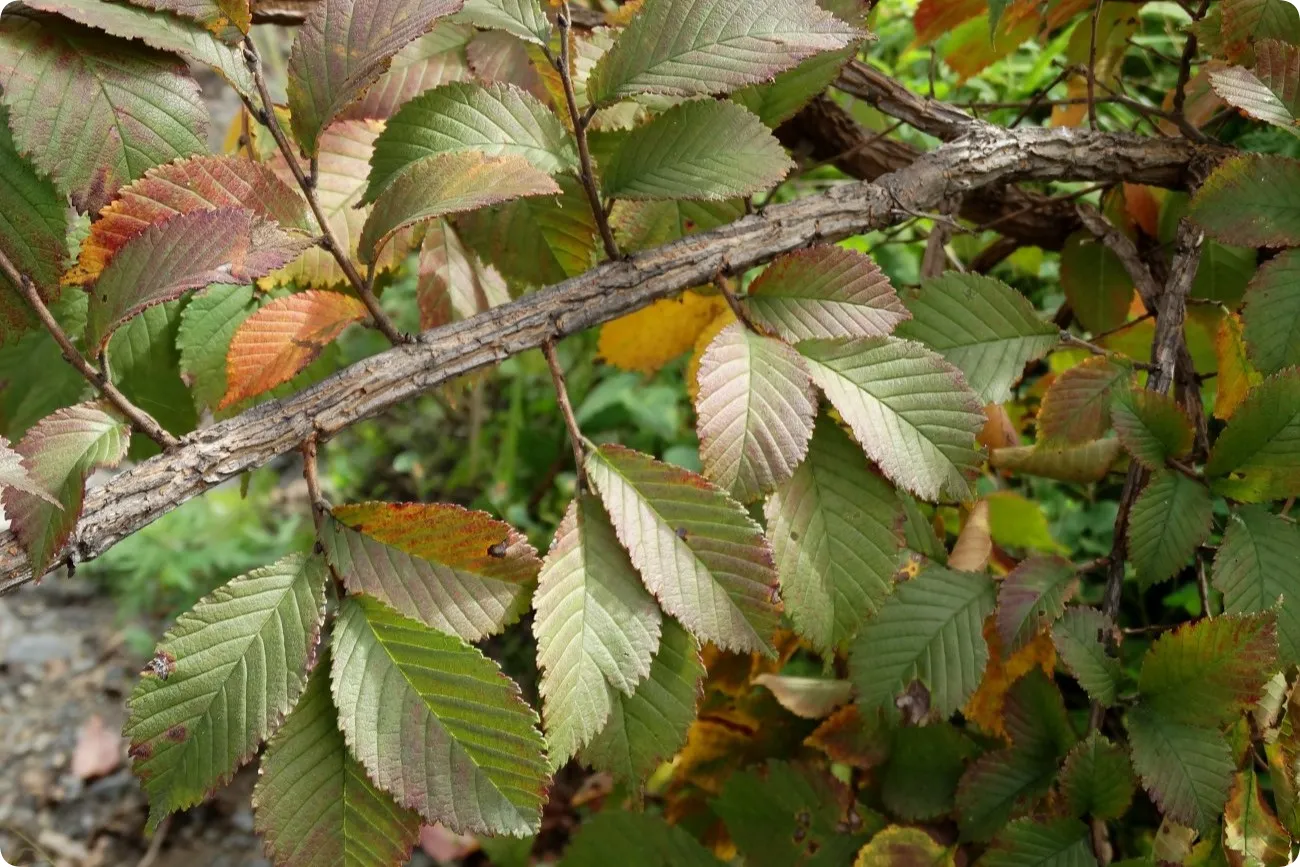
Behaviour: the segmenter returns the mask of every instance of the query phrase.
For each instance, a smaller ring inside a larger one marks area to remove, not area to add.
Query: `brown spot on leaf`
[[[151,757],[153,753],[153,749],[151,744],[147,742],[140,743],[131,745],[128,750],[128,756],[133,759],[146,760]]]
[[[508,538],[490,546],[487,550],[489,556],[500,559],[507,556],[509,545],[509,540]]]
[[[178,724],[171,727],[165,732],[165,737],[169,740],[179,743],[185,740],[188,733],[187,728],[183,725]]]
[[[176,659],[170,652],[160,650],[146,665],[143,674],[155,676],[164,681],[176,670]]]

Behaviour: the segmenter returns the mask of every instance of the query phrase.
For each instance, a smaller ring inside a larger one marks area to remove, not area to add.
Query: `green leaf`
[[[1007,470],[1016,473],[1078,483],[1095,482],[1105,478],[1121,451],[1121,444],[1117,438],[1091,441],[1080,445],[1055,448],[1042,445],[1000,448],[991,450],[989,462],[993,468]]]
[[[1169,471],[1153,473],[1150,481],[1134,503],[1128,529],[1128,541],[1130,558],[1144,587],[1157,584],[1175,576],[1209,536],[1212,526],[1212,499],[1205,485],[1180,473]]]
[[[619,780],[637,783],[660,763],[675,754],[685,742],[688,729],[696,716],[696,706],[701,697],[705,670],[696,640],[673,619],[664,618],[658,650],[652,661],[649,674],[630,697],[615,691],[608,723],[580,753],[581,759],[595,768],[609,773]]]
[[[141,778],[150,800],[150,827],[154,827],[168,814],[197,804],[249,758],[295,704],[306,683],[324,620],[326,567],[321,558],[293,555],[234,579],[202,599],[167,632],[127,703],[131,714],[123,732],[130,741],[135,773]]]
[[[429,31],[436,20],[460,10],[461,0],[324,0],[310,6],[304,23],[299,27],[288,66],[288,98],[295,138],[309,156],[317,154],[321,132],[387,70],[394,56],[408,44]]]
[[[1110,427],[1113,396],[1117,391],[1126,389],[1134,380],[1132,367],[1126,363],[1114,360],[1109,356],[1093,356],[1057,375],[1043,397],[1037,420],[1039,436],[1047,444],[1080,444],[1101,438]]]
[[[870,258],[859,252],[834,246],[819,245],[785,255],[773,261],[750,286],[742,305],[760,325],[771,329],[788,341],[827,338],[884,337],[910,316],[890,284],[889,279]]]
[[[536,713],[521,699],[518,687],[496,664],[457,637],[429,629],[396,613],[377,600],[357,596],[343,601],[332,644],[332,686],[347,744],[372,779],[404,806],[417,810],[427,822],[440,822],[456,832],[525,836],[537,831],[549,781],[546,756]]]
[[[850,656],[851,678],[858,690],[860,704],[868,710],[893,707],[895,697],[917,679],[930,690],[930,705],[944,718],[958,709],[978,684],[988,658],[988,648],[982,633],[983,622],[995,605],[995,587],[987,574],[958,573],[933,565],[924,569],[917,577],[900,584],[874,617],[864,623],[852,646]]]
[[[53,183],[19,155],[9,129],[6,111],[0,105],[0,251],[19,272],[31,280],[43,300],[49,303],[58,298],[66,250],[65,239],[69,230],[66,204]],[[0,274],[0,345],[12,342],[38,324],[26,300],[4,274]]]
[[[744,0],[728,8],[727,14],[721,14],[706,0],[647,0],[613,48],[600,59],[587,82],[590,102],[600,105],[639,93],[654,93],[687,97],[734,90],[740,86],[768,81],[775,75],[820,52],[844,49],[864,35],[818,7],[812,0]]]
[[[796,628],[820,652],[828,652],[853,636],[864,619],[876,613],[891,591],[901,562],[903,510],[896,492],[872,470],[859,447],[824,414],[817,421],[806,459],[796,470],[792,478],[778,488],[766,505],[768,536],[772,544],[786,610]]]
[[[1234,770],[1232,753],[1224,737],[1217,729],[1191,725],[1173,720],[1141,705],[1129,712],[1126,719],[1133,764],[1149,794],[1168,819],[1199,829],[1205,829],[1218,822],[1223,812]]]
[[[1234,414],[1231,422],[1216,440],[1205,468],[1206,476],[1221,478],[1214,480],[1215,490],[1240,501],[1259,502],[1300,494],[1300,370],[1291,368],[1270,376],[1250,392]]]
[[[699,454],[704,476],[743,503],[753,501],[788,481],[807,453],[817,410],[816,395],[802,358],[789,345],[777,339],[755,333],[737,321],[723,328],[706,348],[700,359],[696,405],[700,443]]]
[[[1225,614],[1249,614],[1271,611],[1276,615],[1280,662],[1286,664],[1300,662],[1300,575],[1295,567],[1300,561],[1300,530],[1293,524],[1270,513],[1262,506],[1246,505],[1236,510],[1230,518],[1213,564],[1212,579],[1214,587],[1223,593]]]
[[[1117,700],[1118,686],[1122,675],[1119,660],[1107,653],[1105,637],[1112,627],[1105,615],[1093,608],[1074,607],[1067,609],[1052,629],[1052,638],[1062,662],[1091,698],[1105,706],[1113,706]]]
[[[605,727],[615,704],[614,688],[630,698],[650,673],[653,658],[659,648],[662,616],[620,544],[599,500],[585,493],[572,502],[558,528],[551,549],[543,564],[534,603],[536,614],[532,628],[538,644],[537,659],[541,675],[540,689],[552,766],[560,767]]]
[[[844,341],[818,340],[802,342],[797,348],[809,363],[810,374],[854,432],[855,437],[891,481],[922,498],[935,499],[945,496],[964,498],[982,462],[982,453],[976,449],[975,438],[986,422],[984,410],[958,370],[936,354],[918,344],[890,337]]]
[[[456,225],[463,239],[487,262],[495,266],[509,282],[530,286],[547,286],[587,271],[595,261],[597,245],[597,228],[580,181],[570,175],[556,178],[563,192],[558,198],[542,197],[520,199],[505,205],[468,214],[458,219]]]
[[[1284,865],[1291,863],[1291,839],[1274,814],[1260,789],[1260,783],[1252,766],[1237,773],[1225,807],[1223,841],[1225,850],[1239,854],[1243,863],[1251,865]]]
[[[1088,233],[1080,232],[1069,237],[1060,255],[1060,283],[1077,321],[1088,331],[1099,333],[1116,328],[1126,321],[1134,293],[1134,285],[1116,254]]]
[[[311,676],[303,694],[279,731],[269,741],[253,796],[256,830],[265,838],[269,853],[281,867],[392,867],[406,863],[420,832],[419,814],[397,805],[391,796],[378,788],[348,751],[330,693],[329,680],[330,667],[327,653]]]
[[[581,823],[560,863],[561,867],[607,867],[613,858],[623,867],[720,867],[721,863],[682,828],[670,826],[659,816],[649,813],[636,813],[613,809],[602,811]]]
[[[1294,6],[1284,0],[1224,0],[1222,7],[1222,36],[1228,56],[1234,58],[1251,49],[1259,42],[1271,39],[1277,39],[1290,44],[1300,44],[1300,18]]]
[[[613,199],[693,199],[718,200],[758,193],[780,182],[795,165],[770,130],[742,106],[727,101],[690,101],[674,107],[626,135],[612,155],[600,166],[604,196]]]
[[[101,0],[32,0],[23,4],[35,10],[59,15],[83,25],[97,29],[122,39],[137,40],[154,49],[177,54],[200,65],[214,68],[244,97],[257,100],[257,90],[253,77],[243,57],[241,47],[221,41],[215,35],[199,26],[179,19],[171,14],[144,9],[127,3],[106,3]]]
[[[701,231],[706,231],[735,221],[744,216],[744,204],[740,199],[719,202],[680,200],[620,201],[615,203],[609,219],[621,249],[637,251],[653,248]]]
[[[979,861],[980,867],[1096,867],[1098,862],[1093,854],[1086,825],[1076,819],[1058,819],[1041,822],[1029,819],[1020,819],[1010,824],[1000,832],[991,847]]]
[[[857,53],[857,45],[852,45],[842,50],[815,55],[804,61],[794,68],[781,73],[767,83],[749,85],[732,93],[730,99],[742,105],[769,127],[774,129],[793,117],[808,103],[826,90],[835,80],[844,66]]]
[[[575,144],[557,117],[535,97],[512,84],[481,84],[465,82],[444,85],[427,91],[403,105],[386,123],[384,130],[376,140],[367,189],[362,202],[374,202],[407,167],[436,154],[475,151],[491,156],[508,155],[525,158],[532,167],[549,175],[577,170],[578,162]]]
[[[940,564],[947,564],[948,553],[942,538],[943,529],[936,530],[935,526],[921,509],[917,499],[904,492],[895,492],[903,506],[903,527],[905,547],[913,552]]]
[[[247,34],[252,23],[249,0],[132,0],[137,5],[163,12],[170,12],[195,21],[227,43],[236,44]]]
[[[1189,292],[1191,298],[1205,299],[1220,302],[1234,309],[1238,307],[1249,282],[1256,272],[1256,251],[1252,248],[1225,245],[1213,240],[1208,239],[1203,242],[1201,257],[1195,280]]]
[[[1242,154],[1220,163],[1194,195],[1188,214],[1214,238],[1225,243],[1243,246],[1285,246],[1300,243],[1300,162],[1276,156]]]
[[[1067,603],[1077,589],[1078,578],[1074,564],[1059,556],[1041,557],[1035,556],[1022,561],[1000,583],[998,593],[997,627],[1005,655],[1009,655],[1022,647],[1061,616]]]
[[[696,635],[725,649],[767,652],[779,615],[771,549],[760,528],[739,504],[701,477],[621,446],[604,445],[587,458],[587,474],[608,511],[618,537],[648,587],[667,612],[675,616]]]
[[[999,280],[975,274],[950,272],[924,281],[904,299],[912,318],[900,324],[896,332],[897,336],[918,341],[937,351],[962,372],[982,403],[1002,403],[1010,398],[1012,387],[1019,381],[1027,364],[1042,357],[1059,342],[1059,331],[1054,325],[1041,319],[1033,305],[1019,292]]]
[[[153,225],[123,246],[103,271],[91,294],[85,342],[94,354],[102,350],[115,329],[150,306],[178,298],[186,292],[215,283],[246,282],[265,276],[293,259],[311,243],[302,233],[291,234],[242,207],[187,212]]]
[[[1210,71],[1209,78],[1214,91],[1221,99],[1252,117],[1280,127],[1295,135],[1300,135],[1297,125],[1300,114],[1300,53],[1295,46],[1277,40],[1267,39],[1255,44],[1255,66],[1250,70],[1239,67],[1232,67]]]
[[[1126,752],[1098,733],[1094,732],[1066,756],[1060,775],[1060,789],[1071,815],[1092,817],[1111,820],[1118,819],[1127,811],[1135,790],[1135,780]]]
[[[0,29],[0,86],[18,151],[52,179],[80,210],[96,213],[122,185],[142,176],[148,168],[206,150],[207,110],[185,65],[173,56],[128,45],[116,39],[74,25],[10,17]]]
[[[871,829],[860,826],[847,833],[843,825],[844,811],[842,805],[849,793],[839,781],[813,768],[806,769],[783,761],[769,761],[763,769],[747,769],[731,775],[719,795],[709,804],[726,826],[729,835],[749,867],[793,867],[797,865],[844,865],[866,841]]]
[[[1162,470],[1168,459],[1184,457],[1191,449],[1193,438],[1191,423],[1176,402],[1170,396],[1147,390],[1124,389],[1115,394],[1111,411],[1113,425],[1120,440],[1135,459],[1150,470]]]
[[[551,25],[538,0],[466,0],[463,9],[454,17],[458,20],[486,29],[498,29],[539,45],[545,45],[549,42]]]
[[[531,544],[511,526],[484,513],[449,504],[370,503],[336,506],[320,537],[327,558],[350,591],[375,597],[404,615],[446,633],[474,642],[496,633],[517,618],[527,606],[528,586],[537,576],[541,565]]]
[[[1270,613],[1247,615],[1226,615],[1185,624],[1157,638],[1144,657],[1139,685],[1144,707],[1166,720],[1202,726],[1216,726],[1227,722],[1254,704],[1260,697],[1267,681],[1275,669],[1278,648],[1274,616]]]
[[[889,758],[879,772],[880,797],[883,805],[890,813],[906,821],[926,821],[944,816],[952,811],[958,783],[968,762],[978,754],[978,749],[968,736],[948,722],[922,726],[905,726],[894,729]]]
[[[1275,373],[1285,368],[1300,365],[1300,293],[1293,291],[1300,276],[1300,252],[1287,250],[1265,263],[1258,271],[1247,287],[1242,315],[1245,342],[1250,360],[1265,374]]]
[[[199,420],[189,389],[179,375],[178,331],[185,301],[181,300],[150,307],[115,332],[108,345],[109,367],[120,390],[131,402],[147,411],[167,430],[180,436],[195,429]],[[151,454],[155,452],[156,445],[142,437],[137,437],[137,452],[144,447]]]
[[[547,174],[535,168],[524,158],[516,155],[490,156],[474,151],[462,151],[426,157],[406,167],[380,195],[364,225],[359,242],[359,259],[366,264],[376,262],[382,249],[400,230],[455,213],[470,211],[521,197],[560,194],[560,188]]]
[[[33,575],[42,575],[63,547],[81,514],[86,477],[96,468],[116,466],[126,455],[131,429],[104,404],[84,403],[58,410],[35,424],[15,447],[33,481],[57,500],[56,506],[46,494],[36,495],[8,487],[0,496],[14,532],[27,555]]]

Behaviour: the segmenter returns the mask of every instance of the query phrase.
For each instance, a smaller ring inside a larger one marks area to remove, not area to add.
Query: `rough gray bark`
[[[291,397],[266,403],[184,438],[178,448],[138,464],[88,493],[84,512],[60,560],[85,561],[208,489],[297,448],[312,436],[324,441],[355,422],[377,414],[453,378],[625,314],[724,273],[737,273],[800,247],[894,225],[972,191],[1021,180],[1125,181],[1184,189],[1206,173],[1218,153],[1180,139],[1155,139],[1063,129],[1004,130],[975,122],[968,134],[873,182],[851,183],[604,266],[468,320],[426,332],[417,340],[362,361]],[[0,534],[0,592],[11,590],[33,578],[13,534]]]

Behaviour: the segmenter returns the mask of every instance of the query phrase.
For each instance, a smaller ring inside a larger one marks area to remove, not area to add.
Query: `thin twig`
[[[1198,593],[1202,608],[1202,617],[1207,619],[1213,616],[1210,604],[1209,586],[1207,576],[1204,559],[1199,556],[1196,559],[1197,581]]]
[[[369,312],[376,328],[395,345],[411,342],[411,338],[401,333],[380,306],[372,285],[363,278],[350,258],[347,251],[339,242],[320,204],[316,189],[317,163],[314,157],[310,162],[310,174],[304,172],[291,144],[274,111],[274,104],[267,85],[260,57],[252,38],[244,40],[244,58],[253,76],[258,93],[263,105],[260,118],[272,135],[311,210],[322,233],[319,244],[333,256],[348,281]]]
[[[175,447],[179,442],[146,412],[133,404],[112,382],[107,373],[95,369],[85,358],[63,330],[41,297],[34,283],[24,274],[20,273],[4,253],[0,251],[0,272],[17,287],[47,331],[55,341],[68,363],[106,398],[131,424],[140,433],[148,437],[165,450]]]
[[[137,863],[136,867],[151,867],[160,855],[162,847],[168,835],[173,817],[169,815],[164,818],[155,831],[146,852]]]
[[[588,487],[585,469],[585,460],[584,445],[588,442],[582,434],[577,422],[567,390],[563,372],[556,354],[553,341],[548,341],[542,344],[541,348],[548,364],[554,385],[558,404],[565,422],[574,456],[578,492],[586,491]]]
[[[330,511],[330,505],[323,495],[319,479],[318,460],[318,445],[316,437],[312,437],[303,442],[300,449],[304,462],[303,475],[307,486],[309,503],[318,537],[322,535],[324,520]]]
[[[1098,356],[1116,357],[1120,354],[1073,334],[1066,330],[1062,329],[1059,336],[1062,343],[1084,349]],[[1135,361],[1129,361],[1131,365],[1138,369],[1153,370],[1154,366],[1148,363]]]
[[[1193,29],[1189,29],[1188,34],[1179,63],[1178,75],[1171,107],[1173,116],[1186,123],[1185,115],[1186,87],[1190,79],[1190,72],[1193,61],[1198,51],[1198,37]],[[1209,0],[1201,0],[1198,10],[1192,17],[1194,23],[1200,21],[1208,11]]]
[[[1089,60],[1087,70],[1087,101],[1089,125],[1090,129],[1097,129],[1097,118],[1095,98],[1096,76],[1095,70],[1097,49],[1097,36],[1100,14],[1102,10],[1103,0],[1096,0],[1090,22]]]
[[[584,114],[579,111],[571,73],[569,36],[571,24],[571,15],[569,4],[565,2],[557,19],[560,38],[559,58],[554,57],[548,49],[544,48],[549,60],[559,73],[578,148],[583,185],[602,239],[607,258],[613,261],[621,257],[606,215],[595,181],[595,176],[587,139],[587,126],[594,114]]]

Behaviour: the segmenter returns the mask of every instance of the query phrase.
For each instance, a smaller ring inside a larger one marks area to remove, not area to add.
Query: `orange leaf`
[[[1003,649],[996,627],[996,614],[986,620],[983,633],[989,648],[989,659],[979,687],[970,697],[962,711],[967,720],[973,722],[986,732],[1008,737],[1003,718],[1003,710],[1008,692],[1014,683],[1035,667],[1039,667],[1050,676],[1053,672],[1056,661],[1055,649],[1049,633],[1043,631],[1022,648],[1008,657],[1004,657]]]
[[[1159,235],[1159,225],[1160,204],[1151,187],[1142,185],[1125,183],[1123,187],[1125,208],[1130,219],[1149,237],[1156,239]]]
[[[1230,419],[1245,398],[1250,389],[1262,382],[1262,375],[1249,360],[1243,336],[1243,325],[1240,315],[1230,311],[1221,319],[1215,341],[1215,348],[1218,364],[1217,388],[1214,404],[1214,416],[1223,420]]]
[[[340,293],[310,290],[273,301],[258,310],[242,323],[233,336],[227,355],[227,391],[220,404],[219,410],[262,393],[293,378],[317,357],[324,347],[334,340],[348,324],[364,319],[369,314],[360,299]]]
[[[946,34],[959,25],[985,11],[986,5],[984,0],[921,0],[913,17],[913,23],[915,30],[915,40],[917,44],[926,44]]]

